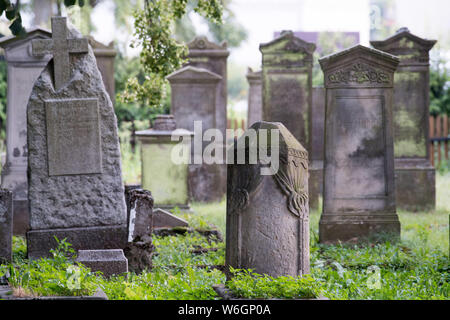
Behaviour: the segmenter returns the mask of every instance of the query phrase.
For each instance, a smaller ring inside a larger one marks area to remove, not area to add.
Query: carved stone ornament
[[[353,83],[362,84],[367,82],[372,83],[389,84],[392,80],[388,74],[382,70],[374,68],[362,62],[359,62],[343,69],[338,70],[328,75],[327,80],[329,84],[346,83],[344,84]]]

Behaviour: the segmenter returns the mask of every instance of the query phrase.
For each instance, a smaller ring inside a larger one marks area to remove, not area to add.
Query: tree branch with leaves
[[[186,57],[188,52],[187,45],[177,42],[173,35],[176,21],[182,18],[186,13],[188,0],[146,0],[144,8],[136,11],[134,15],[135,21],[134,25],[135,29],[134,34],[136,38],[131,45],[133,47],[139,46],[143,49],[140,54],[140,62],[145,74],[144,80],[139,82],[137,78],[129,79],[126,84],[124,92],[119,94],[119,98],[126,103],[141,101],[150,107],[160,107],[167,94],[167,84],[166,76],[178,69],[186,62]],[[218,24],[222,23],[222,17],[223,7],[220,0],[198,0],[193,10],[210,21]]]

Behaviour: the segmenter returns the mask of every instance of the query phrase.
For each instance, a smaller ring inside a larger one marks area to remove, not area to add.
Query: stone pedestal
[[[309,273],[309,217],[308,194],[308,153],[289,131],[281,123],[257,122],[252,125],[229,150],[229,159],[235,160],[227,168],[228,172],[226,238],[226,265],[235,268],[250,268],[261,274],[267,274],[274,277],[281,276],[299,276]],[[261,146],[271,154],[271,164],[279,160],[279,168],[274,175],[263,175],[261,169],[267,167],[260,157],[252,164],[252,155],[260,155]],[[250,130],[256,130],[255,140],[246,143],[245,139],[251,136]],[[245,155],[245,163],[241,164],[237,162],[240,154]],[[279,133],[279,139],[272,140],[269,136],[275,136],[275,130]],[[268,145],[259,143],[265,137]]]
[[[51,55],[37,56],[32,55],[31,44],[32,40],[37,39],[48,39],[52,36],[49,31],[39,28],[33,28],[22,38],[12,36],[0,38],[0,45],[5,51],[5,59],[8,65],[7,106],[6,139],[6,162],[2,170],[2,181],[1,186],[12,191],[14,199],[14,205],[13,232],[17,235],[24,235],[29,229],[29,218],[27,192],[28,192],[27,169],[27,161],[28,157],[27,144],[26,119],[26,108],[31,91],[34,83],[50,59]]]
[[[123,250],[119,249],[113,249],[111,250],[79,250],[78,255],[76,261],[82,264],[91,269],[92,273],[93,272],[101,271],[104,277],[108,278],[114,275],[118,275],[123,274],[128,272],[128,261],[124,255]]]
[[[386,53],[358,45],[319,60],[324,74],[326,93],[326,124],[324,170],[324,197],[323,210],[319,225],[319,241],[323,243],[352,242],[361,242],[384,239],[384,235],[396,239],[400,237],[400,223],[396,213],[394,171],[393,125],[392,119],[394,75],[399,59]]]
[[[191,140],[193,132],[182,129],[176,129],[176,123],[172,115],[161,115],[156,118],[153,129],[146,130],[135,132],[141,145],[142,175],[142,187],[147,190],[151,190],[155,203],[156,209],[160,207],[172,209],[177,207],[183,210],[190,210],[189,204],[190,200],[189,194],[188,173],[189,175],[188,166],[191,151]],[[172,140],[172,136],[184,141]]]
[[[436,201],[435,188],[435,176],[434,169],[429,160],[429,94],[430,87],[429,82],[429,52],[435,44],[436,40],[423,39],[411,34],[407,28],[401,28],[391,37],[382,41],[371,41],[372,46],[378,49],[400,57],[400,62],[395,75],[393,112],[394,116],[394,147],[396,179],[397,208],[412,211],[434,210]]]
[[[313,54],[316,47],[315,44],[307,42],[295,36],[292,31],[283,31],[279,37],[268,43],[260,44],[260,50],[262,54],[262,89],[263,95],[262,100],[263,110],[262,117],[263,121],[282,122],[300,143],[310,150],[310,137],[311,133],[309,124],[312,104],[312,76]]]
[[[249,85],[248,94],[248,109],[247,124],[249,128],[253,123],[258,122],[262,120],[262,86],[261,71],[254,71],[249,67],[246,77]]]

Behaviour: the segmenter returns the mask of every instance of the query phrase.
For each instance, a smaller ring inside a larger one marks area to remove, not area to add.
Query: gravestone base
[[[319,205],[319,198],[323,193],[323,161],[319,160],[315,160],[310,163],[311,166],[309,172],[309,180],[308,184],[309,196],[309,203],[310,209],[318,209]]]
[[[435,170],[427,161],[397,161],[396,159],[395,166],[396,204],[398,209],[410,211],[431,211],[435,209],[436,203],[436,193]]]
[[[123,249],[112,249],[110,250],[78,250],[78,256],[76,261],[82,264],[91,269],[92,272],[96,272],[98,271],[102,272],[104,277],[108,278],[114,275],[118,275],[123,274],[128,272],[128,261],[124,254]]]
[[[30,228],[30,221],[28,205],[28,200],[13,200],[13,234],[16,235],[25,236]]]
[[[204,164],[200,165],[196,164],[189,165],[188,179],[190,196],[194,201],[203,202],[212,202],[221,201],[226,193],[226,166],[214,164],[210,165]]]
[[[127,243],[128,231],[126,225],[118,225],[116,226],[82,227],[78,228],[56,229],[52,229],[32,230],[27,233],[27,244],[28,258],[33,259],[37,259],[43,257],[51,257],[50,250],[51,249],[57,248],[57,243],[54,237],[56,236],[59,240],[66,238],[66,242],[70,243],[75,250],[94,249],[111,249],[124,248]]]
[[[395,213],[388,214],[376,213],[372,213],[361,216],[365,213],[358,214],[322,215],[319,225],[319,242],[325,244],[335,244],[341,242],[350,243],[381,242],[385,240],[395,241],[400,239],[400,223]]]

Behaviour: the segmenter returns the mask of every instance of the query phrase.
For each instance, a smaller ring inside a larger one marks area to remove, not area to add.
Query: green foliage
[[[152,120],[159,114],[168,114],[170,111],[170,95],[166,94],[158,106],[152,108],[147,104],[141,101],[135,100],[130,100],[124,101],[121,97],[120,93],[125,91],[127,87],[127,82],[130,78],[134,78],[139,82],[144,82],[145,78],[145,74],[143,70],[140,66],[139,58],[135,57],[129,58],[119,53],[115,60],[115,88],[118,93],[115,105],[115,112],[118,119],[119,125],[125,121],[141,120],[142,121],[146,120],[147,125],[144,129],[148,128],[149,125],[148,120]],[[166,86],[167,93],[170,93],[170,87]]]
[[[234,276],[226,282],[225,275],[212,266],[224,264],[225,243],[205,238],[198,233],[188,233],[182,235],[152,238],[157,251],[153,259],[154,268],[139,275],[131,273],[106,279],[98,273],[92,273],[86,268],[73,262],[73,251],[66,241],[59,241],[58,247],[52,251],[53,258],[30,261],[26,259],[25,240],[14,236],[13,251],[13,264],[0,266],[0,276],[7,274],[16,292],[20,289],[27,294],[40,295],[69,295],[92,294],[97,287],[101,288],[111,300],[152,299],[218,299],[211,285],[226,283],[235,295],[247,298],[309,298],[323,296],[332,299],[433,299],[448,300],[450,289],[450,268],[448,252],[449,238],[448,212],[449,208],[448,195],[450,176],[437,174],[437,211],[430,213],[419,213],[399,212],[402,229],[402,240],[396,243],[387,242],[369,245],[323,245],[317,243],[317,231],[320,212],[311,211],[310,224],[311,231],[310,250],[311,274],[303,277],[271,277],[255,273],[251,270],[232,270]],[[209,228],[211,222],[220,226],[221,232],[225,231],[225,201],[213,204],[193,204],[196,214],[184,214],[175,209],[174,214],[187,219],[193,228]],[[194,253],[198,248],[209,249],[202,254]]]
[[[445,114],[450,115],[450,74],[446,66],[446,61],[438,56],[434,61],[432,60],[430,71],[430,114],[434,115]]]
[[[137,101],[141,101],[150,107],[162,107],[164,99],[167,97],[167,83],[166,76],[182,66],[185,60],[187,53],[187,47],[179,43],[172,37],[175,21],[181,18],[186,12],[187,0],[175,0],[171,1],[163,0],[149,0],[145,2],[145,8],[135,11],[135,35],[137,39],[133,42],[132,47],[139,45],[143,48],[140,55],[140,62],[145,74],[144,79],[139,80],[136,76],[128,79],[124,90],[119,96],[122,101],[128,103]],[[222,6],[219,0],[198,0],[197,5],[193,10],[216,23],[221,23]]]
[[[23,242],[19,240],[14,241],[15,248],[14,263],[0,266],[0,275],[7,275],[8,281],[13,288],[24,291],[26,295],[61,295],[70,296],[89,295],[93,294],[97,286],[94,280],[95,276],[84,266],[74,262],[74,251],[71,247],[71,245],[64,240],[57,240],[58,244],[57,248],[51,250],[52,255],[52,259],[24,260],[22,256]]]
[[[10,21],[11,21],[9,28],[14,35],[21,35],[25,34],[25,30],[22,25],[22,19],[20,13],[20,1],[16,1],[16,3],[13,3],[9,0],[0,0],[0,17],[3,13],[5,13],[5,17]]]
[[[232,291],[235,296],[252,299],[258,298],[261,299],[282,298],[289,299],[308,299],[320,297],[322,293],[321,284],[309,275],[298,277],[281,276],[276,278],[266,275],[261,275],[250,269],[237,269],[229,268],[232,274],[232,278],[226,282],[226,286]]]

